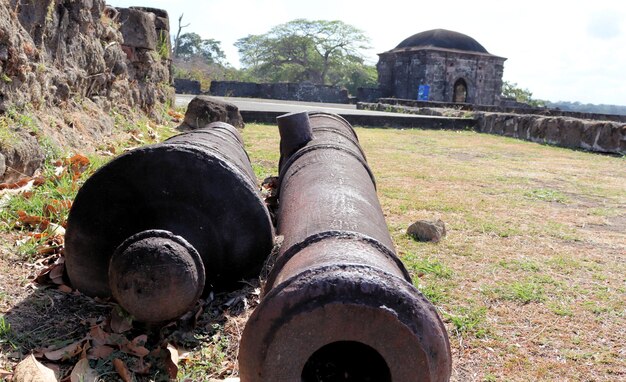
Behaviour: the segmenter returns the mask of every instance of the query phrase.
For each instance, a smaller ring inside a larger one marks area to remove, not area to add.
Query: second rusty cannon
[[[251,316],[244,330],[239,350],[240,377],[242,382],[343,381],[410,382],[417,381],[441,382],[449,380],[451,372],[451,354],[446,330],[435,309],[412,284],[410,275],[396,255],[376,193],[374,178],[352,127],[339,116],[320,113],[296,113],[279,117],[281,149],[278,222],[277,231],[284,239],[279,255],[265,285],[261,302]]]
[[[203,291],[233,286],[238,280],[257,275],[273,245],[273,228],[269,214],[260,195],[255,177],[240,134],[234,127],[225,123],[217,122],[200,129],[173,137],[161,143],[136,149],[119,156],[92,175],[81,188],[70,211],[66,236],[66,269],[71,282],[78,290],[90,296],[113,297],[139,321],[160,322],[175,318],[191,308]]]

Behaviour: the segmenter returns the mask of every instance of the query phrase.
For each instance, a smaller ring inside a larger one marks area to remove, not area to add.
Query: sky
[[[439,28],[452,30],[472,36],[492,54],[508,58],[504,68],[504,80],[515,83],[531,91],[534,98],[552,101],[578,101],[584,103],[626,105],[626,1],[622,0],[540,0],[511,1],[475,0],[442,0],[438,1],[402,0],[371,1],[366,0],[107,0],[108,4],[116,6],[148,6],[168,10],[172,35],[176,32],[179,17],[183,13],[183,24],[190,24],[183,32],[194,32],[205,38],[219,40],[230,64],[239,68],[239,56],[233,42],[250,34],[264,34],[274,26],[299,18],[314,20],[340,20],[361,29],[370,39],[371,49],[364,52],[370,64],[375,64],[378,59],[377,54],[391,49],[409,36],[427,30]]]

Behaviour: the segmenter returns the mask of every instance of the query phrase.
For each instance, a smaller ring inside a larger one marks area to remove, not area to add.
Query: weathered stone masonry
[[[615,117],[613,121],[587,119],[594,117],[601,118],[601,115],[574,113],[562,112],[563,116],[551,116],[532,114],[521,114],[498,112],[493,112],[483,107],[475,107],[458,109],[442,108],[450,105],[398,100],[395,104],[375,103],[360,103],[356,106],[360,109],[394,111],[392,112],[441,116],[450,116],[463,117],[464,122],[446,126],[447,129],[470,128],[479,132],[501,135],[539,143],[612,154],[626,155],[626,124],[623,116],[608,116]],[[425,126],[419,126],[423,128],[432,128]],[[548,110],[539,110],[540,113]]]
[[[169,23],[166,11],[149,8],[117,9],[106,5],[103,0],[66,0],[32,1],[10,0],[0,3],[0,113],[22,116],[27,111],[30,127],[11,122],[0,141],[0,180],[11,180],[24,174],[31,174],[41,165],[44,155],[39,140],[41,136],[58,147],[72,147],[84,149],[92,143],[100,141],[112,132],[114,122],[110,113],[116,111],[129,116],[132,111],[143,112],[157,118],[161,117],[160,106],[173,102],[169,53]]]
[[[260,83],[229,81],[211,81],[210,94],[217,96],[247,97],[250,98],[267,98],[271,99],[334,103],[348,103],[348,90],[337,87],[326,85],[318,85],[306,82],[300,83]]]
[[[533,142],[550,144],[563,147],[607,153],[626,155],[626,124],[617,122],[584,120],[572,118],[494,113],[477,113],[477,119],[476,130],[481,132],[495,134],[532,141]]]
[[[416,34],[406,39],[392,50],[379,54],[380,58],[377,65],[379,86],[382,96],[406,99],[417,99],[419,86],[428,85],[430,89],[428,101],[461,102],[488,105],[495,105],[499,103],[502,85],[503,64],[506,59],[488,53],[484,47],[470,37],[456,32],[438,29]],[[463,90],[463,94],[459,94],[459,90]]]

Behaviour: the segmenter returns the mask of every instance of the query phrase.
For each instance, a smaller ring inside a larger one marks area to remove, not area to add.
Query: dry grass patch
[[[626,269],[626,159],[568,150],[500,137],[467,132],[359,129],[358,133],[378,182],[379,194],[392,235],[405,262],[418,280],[415,284],[436,304],[447,324],[454,348],[454,379],[459,381],[478,380],[617,380],[626,377],[626,317],[624,276]],[[448,237],[438,245],[412,242],[405,234],[406,227],[416,219],[444,219],[448,228]],[[440,264],[450,270],[450,278],[442,278],[417,270],[424,261]]]

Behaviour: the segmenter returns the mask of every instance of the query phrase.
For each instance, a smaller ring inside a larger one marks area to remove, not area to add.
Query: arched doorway
[[[454,85],[453,92],[453,102],[456,103],[466,103],[467,101],[467,85],[464,79],[461,78],[456,81]]]

